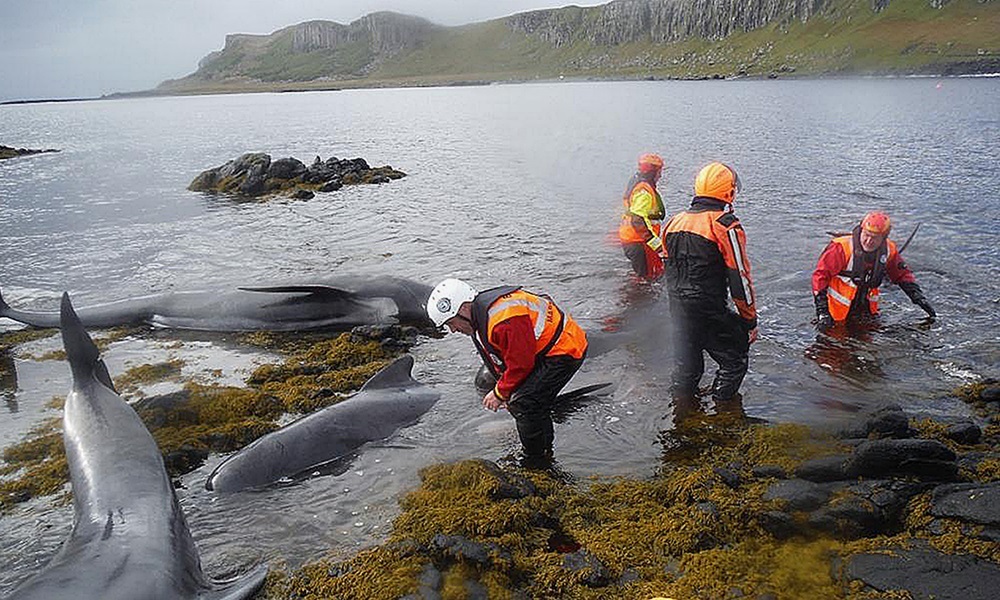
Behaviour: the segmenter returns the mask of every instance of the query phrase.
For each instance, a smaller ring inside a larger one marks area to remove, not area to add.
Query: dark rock
[[[137,413],[144,410],[159,409],[166,411],[174,411],[184,406],[189,402],[191,394],[189,390],[180,390],[172,393],[142,398],[130,404]]]
[[[833,501],[811,514],[809,518],[809,525],[815,529],[827,532],[843,539],[854,539],[862,537],[896,532],[902,528],[901,516],[907,503],[912,497],[926,489],[928,485],[914,484],[901,481],[881,480],[860,482],[844,488]]]
[[[315,198],[315,193],[309,190],[299,188],[290,196],[294,199],[303,200],[309,200]]]
[[[427,553],[428,549],[418,542],[412,539],[406,539],[387,544],[388,549],[396,551],[400,556],[404,558],[417,555],[422,555]]]
[[[254,197],[262,194],[267,191],[266,182],[266,172],[269,164],[269,160],[267,163],[263,162],[255,163],[246,171],[246,175],[244,180],[237,189],[239,194]]]
[[[785,469],[777,465],[760,465],[753,468],[751,472],[754,477],[763,479],[764,478],[769,478],[782,479],[786,477]]]
[[[891,404],[883,406],[862,414],[855,420],[839,432],[838,436],[844,438],[865,438],[872,436],[894,438],[904,438],[911,437],[913,433],[909,426],[909,419],[899,405]]]
[[[741,483],[741,479],[738,471],[726,468],[715,468],[714,471],[716,475],[718,475],[721,481],[730,488],[735,489],[739,487]]]
[[[418,580],[418,584],[421,592],[425,589],[433,591],[440,591],[443,579],[441,572],[432,563],[428,563],[424,568]],[[423,592],[422,597],[428,597]]]
[[[0,160],[24,156],[46,153],[58,152],[61,150],[55,149],[37,149],[17,148],[0,145]]]
[[[966,484],[944,485],[935,488],[932,497],[930,514],[939,517],[948,517],[994,527],[1000,527],[1000,481],[984,484]]]
[[[493,565],[494,556],[508,563],[511,559],[511,555],[494,543],[480,543],[461,536],[438,534],[431,540],[431,546],[438,554],[447,559],[456,560],[475,564],[487,569]]]
[[[339,178],[334,178],[325,182],[319,189],[319,191],[324,193],[329,192],[336,191],[342,188],[343,184]]]
[[[187,473],[201,466],[205,461],[209,455],[209,449],[205,447],[196,447],[188,444],[184,444],[176,450],[167,453],[164,457],[164,465],[169,473],[176,474]]]
[[[636,582],[641,581],[642,578],[640,574],[633,569],[625,569],[622,573],[618,580],[616,584],[620,586],[624,586]]]
[[[496,478],[498,485],[490,495],[491,499],[497,500],[504,499],[519,499],[537,494],[537,489],[529,479],[519,475],[505,471],[493,462],[482,460],[478,460],[477,462],[492,475]]]
[[[800,479],[791,479],[789,480],[781,480],[771,484],[763,496],[763,500],[779,500],[784,501],[785,509],[789,511],[809,511],[818,508],[829,499],[832,487]]]
[[[922,439],[868,440],[857,447],[847,463],[846,470],[851,477],[879,477],[890,474],[903,475],[910,475],[933,480],[953,480],[957,475],[958,470],[955,453],[939,441]]]
[[[798,533],[798,528],[792,516],[787,513],[779,511],[768,511],[761,513],[758,517],[758,524],[768,533],[779,540],[787,539],[792,537]]]
[[[973,445],[980,442],[982,435],[982,430],[975,424],[971,422],[964,422],[954,424],[948,427],[945,432],[945,436],[949,439],[963,445]]]
[[[994,600],[1000,587],[1000,566],[971,555],[948,555],[921,544],[909,549],[895,548],[892,554],[859,554],[848,558],[844,576],[848,581],[859,580],[870,588],[880,592],[907,591],[914,600]]]
[[[188,187],[189,190],[194,191],[210,191],[217,186],[221,178],[219,172],[219,168],[214,168],[202,172],[192,180]]]
[[[992,384],[983,388],[979,396],[980,400],[993,403],[1000,402],[1000,384]]]
[[[564,555],[562,565],[563,569],[581,576],[580,583],[589,587],[594,588],[607,586],[611,581],[611,574],[607,567],[598,559],[587,551],[582,549],[576,552]]]
[[[272,162],[267,170],[266,176],[270,178],[283,179],[289,180],[294,179],[305,173],[307,169],[304,163],[294,158],[289,157],[276,160]]]
[[[804,462],[797,467],[794,474],[799,478],[814,482],[822,482],[841,481],[847,477],[846,468],[849,456],[845,455],[834,455],[809,460]]]
[[[465,580],[466,600],[488,600],[488,590],[484,585],[477,581],[471,580]]]

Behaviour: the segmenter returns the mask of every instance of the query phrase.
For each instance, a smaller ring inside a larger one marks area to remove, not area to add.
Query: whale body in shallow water
[[[422,326],[430,324],[425,307],[431,288],[418,282],[389,276],[366,277],[343,277],[316,284],[243,287],[220,291],[184,291],[155,294],[81,308],[76,312],[84,326],[100,328],[143,324],[165,328],[210,331],[298,331],[318,329],[348,329],[357,325],[398,323]],[[0,296],[0,316],[36,327],[59,327],[59,313],[26,311],[12,308]]]
[[[227,458],[214,469],[206,483],[206,489],[222,492],[233,492],[247,488],[264,486],[296,475],[347,455],[367,442],[388,438],[401,428],[415,422],[435,404],[441,394],[411,378],[413,358],[405,354],[367,381],[357,394],[343,401],[310,414],[260,438]]]
[[[73,492],[74,524],[71,535],[48,565],[16,588],[8,600],[179,600],[238,600],[251,597],[262,584],[267,573],[266,564],[230,582],[211,582],[202,572],[198,554],[155,441],[135,412],[116,394],[106,368],[96,348],[73,311],[67,294],[62,297],[62,336],[73,375],[73,386],[65,402],[63,435]]]

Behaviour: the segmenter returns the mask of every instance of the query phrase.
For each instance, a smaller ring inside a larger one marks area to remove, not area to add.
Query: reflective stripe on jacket
[[[518,287],[506,286],[480,292],[473,301],[472,321],[479,342],[494,360],[494,364],[501,373],[504,369],[503,355],[493,342],[492,334],[495,327],[504,320],[523,315],[529,317],[532,323],[535,340],[534,352],[536,356],[568,355],[574,358],[582,358],[587,348],[586,335],[576,322],[547,297],[530,293]]]
[[[889,239],[878,249],[874,262],[874,267],[871,273],[864,273],[864,265],[855,260],[854,246],[856,234],[836,238],[830,243],[840,245],[846,259],[846,263],[842,271],[830,279],[827,294],[828,309],[832,318],[836,321],[847,321],[850,308],[856,297],[860,285],[864,284],[868,289],[867,295],[868,309],[872,315],[878,314],[879,287],[886,273],[886,265],[896,260],[898,254],[896,244]]]
[[[711,198],[695,197],[690,208],[672,217],[665,226],[663,233],[663,249],[667,289],[673,302],[677,302],[684,310],[705,313],[715,313],[727,310],[727,295],[731,296],[740,316],[750,329],[756,327],[757,321],[755,293],[752,281],[750,264],[746,251],[746,236],[738,218],[731,212],[731,205]]]
[[[619,229],[619,238],[622,243],[645,243],[650,245],[652,249],[658,250],[660,245],[661,222],[665,215],[665,210],[660,195],[651,183],[634,175],[623,197],[624,211]]]

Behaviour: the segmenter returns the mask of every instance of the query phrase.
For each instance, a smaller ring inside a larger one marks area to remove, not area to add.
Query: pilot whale
[[[313,284],[260,287],[241,287],[219,291],[181,291],[149,295],[81,308],[76,312],[85,327],[102,328],[129,325],[147,325],[164,328],[209,331],[298,331],[318,329],[348,329],[357,325],[401,323],[422,326],[430,324],[424,306],[432,288],[423,284],[396,277],[378,276],[369,278],[346,277]],[[60,314],[53,312],[32,312],[11,308],[0,295],[0,316],[36,327],[58,327]]]
[[[228,582],[210,582],[202,572],[198,553],[155,442],[137,414],[115,392],[106,367],[72,307],[68,295],[64,293],[61,311],[62,335],[74,381],[65,403],[63,436],[73,489],[74,525],[69,539],[46,567],[16,587],[9,600],[175,600],[238,600],[251,597],[262,584],[267,572],[266,564]]]
[[[441,394],[411,378],[413,357],[406,355],[397,359],[366,382],[355,396],[306,416],[262,437],[228,457],[213,470],[206,483],[206,489],[222,492],[234,492],[247,488],[264,486],[343,457],[367,442],[388,438],[399,429],[416,421],[435,404]]]

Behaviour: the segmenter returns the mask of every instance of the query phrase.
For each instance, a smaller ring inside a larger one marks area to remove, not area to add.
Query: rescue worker
[[[496,385],[482,398],[482,405],[489,410],[507,409],[514,418],[525,460],[525,466],[535,467],[548,465],[552,457],[554,434],[551,413],[556,396],[582,365],[588,345],[586,335],[576,322],[547,296],[531,293],[515,286],[500,286],[480,292],[464,281],[450,278],[438,283],[428,298],[427,313],[438,328],[446,324],[451,331],[469,335],[486,366],[496,377]]]
[[[711,388],[717,409],[729,409],[741,400],[738,391],[748,369],[749,346],[758,336],[755,295],[746,248],[745,232],[733,211],[733,201],[740,188],[739,177],[733,168],[719,162],[713,162],[702,169],[695,180],[693,201],[688,209],[672,217],[664,227],[663,236],[666,287],[675,329],[675,367],[672,379],[672,391],[676,412],[691,410],[704,369],[704,351],[719,365]],[[730,295],[738,312],[733,312],[727,304]]]
[[[651,281],[658,279],[663,273],[663,264],[660,256],[661,242],[660,233],[662,220],[665,216],[664,206],[656,187],[662,173],[663,161],[661,157],[655,154],[644,154],[639,158],[637,171],[630,180],[623,195],[624,211],[619,229],[619,238],[626,256],[630,261],[635,274],[646,280]]]
[[[924,295],[913,274],[904,263],[894,242],[887,238],[892,226],[889,217],[883,211],[868,212],[850,234],[834,238],[821,255],[812,277],[812,288],[817,319],[817,327],[822,333],[831,328],[834,323],[868,321],[878,314],[879,288],[885,277],[900,286],[914,304],[922,308],[932,319],[936,317],[935,311]]]

